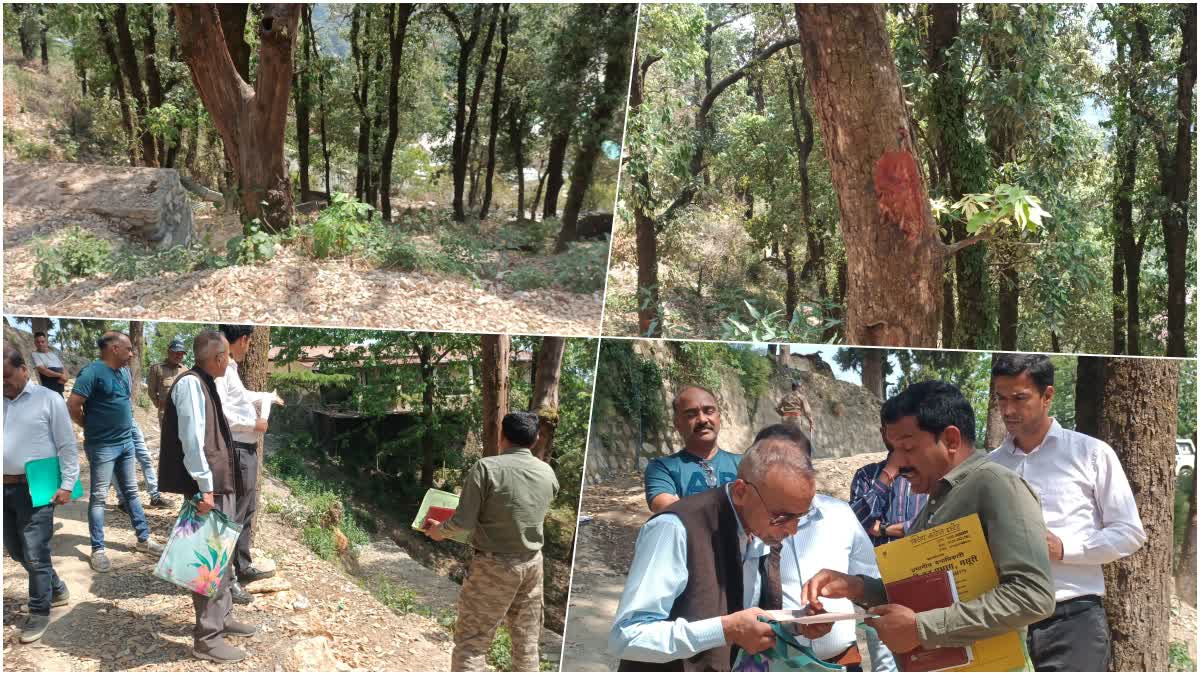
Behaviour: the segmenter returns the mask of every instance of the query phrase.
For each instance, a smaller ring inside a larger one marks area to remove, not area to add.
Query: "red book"
[[[455,509],[441,507],[431,506],[426,515],[426,524],[430,519],[439,523],[443,523],[450,519],[455,514]]]
[[[951,606],[957,602],[958,598],[952,570],[945,570],[913,577],[884,585],[890,603],[902,605],[918,613],[923,611]],[[927,672],[953,669],[970,664],[974,660],[970,647],[943,647],[932,649],[917,649],[907,653],[894,655],[901,671],[916,671]]]

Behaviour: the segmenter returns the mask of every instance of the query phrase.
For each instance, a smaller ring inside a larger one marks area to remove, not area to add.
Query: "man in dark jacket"
[[[202,516],[215,508],[231,518],[235,515],[237,486],[241,478],[238,474],[238,465],[233,459],[233,442],[216,387],[215,378],[224,375],[229,359],[229,344],[218,331],[204,331],[194,339],[195,367],[179,375],[172,386],[164,409],[160,458],[160,489],[166,492],[181,494],[188,498],[199,493],[198,511]],[[232,620],[231,565],[223,571],[217,593],[212,598],[193,593],[195,620],[193,656],[219,663],[234,663],[245,659],[245,652],[223,640],[228,636],[245,637],[255,635],[256,627]]]

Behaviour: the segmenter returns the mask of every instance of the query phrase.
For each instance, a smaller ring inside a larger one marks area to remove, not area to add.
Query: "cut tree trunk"
[[[559,420],[559,386],[562,364],[565,351],[565,337],[544,337],[536,356],[535,373],[531,411],[537,414],[539,419],[539,437],[532,451],[537,456],[544,461],[549,462],[553,456],[553,443]]]
[[[224,35],[216,5],[174,4],[183,56],[189,67],[196,88],[223,140],[226,153],[237,177],[244,222],[260,219],[263,229],[274,232],[282,231],[290,224],[293,214],[293,201],[289,176],[284,159],[284,150],[291,82],[293,49],[300,12],[300,4],[265,4],[257,26],[259,49],[257,76],[253,88],[239,74]]]
[[[1174,494],[1175,482],[1173,474],[1178,407],[1179,363],[1172,360],[1114,358],[1107,363],[1099,437],[1113,448],[1127,477],[1148,540],[1136,553],[1104,566],[1106,595],[1105,606],[1112,635],[1112,671],[1168,671],[1168,648],[1170,640]]]
[[[886,153],[906,154],[909,166],[917,166],[906,134],[910,126],[899,75],[890,49],[884,7],[877,5],[843,5],[795,4],[795,12],[805,64],[838,201],[848,272],[846,339],[847,344],[922,347],[935,347],[939,335],[942,304],[943,248],[932,221],[927,190],[919,170],[906,171],[900,196],[894,200],[875,191],[876,166]],[[911,239],[902,227],[913,233]]]
[[[482,336],[482,360],[481,364],[483,436],[483,456],[491,456],[499,454],[502,431],[501,423],[508,410],[509,370],[510,339],[508,335],[486,334]]]

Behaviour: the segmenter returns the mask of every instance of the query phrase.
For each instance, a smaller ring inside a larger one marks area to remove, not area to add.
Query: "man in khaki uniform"
[[[486,656],[500,622],[507,620],[512,646],[513,671],[535,672],[539,670],[538,644],[543,618],[543,525],[545,516],[560,486],[550,465],[533,456],[529,449],[537,442],[539,418],[533,413],[515,412],[503,418],[500,455],[482,458],[468,473],[455,514],[443,524],[429,518],[425,524],[425,533],[437,542],[460,531],[471,531],[474,556],[459,596],[451,666],[453,671],[487,671]]]
[[[166,358],[163,362],[153,365],[149,373],[149,395],[158,412],[158,417],[161,424],[170,389],[176,377],[187,369],[182,363],[186,352],[183,341],[177,338],[169,344]]]
[[[776,409],[777,413],[783,418],[784,423],[795,425],[811,437],[814,431],[814,424],[810,404],[800,390],[799,382],[793,382],[790,393],[781,400]]]

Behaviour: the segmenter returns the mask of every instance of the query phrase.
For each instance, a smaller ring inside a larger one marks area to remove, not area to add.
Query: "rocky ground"
[[[514,291],[499,283],[472,284],[469,280],[449,275],[380,269],[350,260],[314,260],[285,246],[269,263],[181,273],[118,282],[107,274],[73,281],[51,289],[36,288],[32,239],[41,237],[51,244],[72,224],[97,234],[118,246],[124,241],[120,222],[89,213],[52,211],[40,208],[12,207],[5,209],[4,270],[6,312],[24,315],[111,317],[152,320],[196,320],[482,332],[592,336],[598,334],[603,293],[581,294],[549,289]],[[214,238],[222,238],[225,227],[213,222]],[[204,235],[205,219],[197,218],[200,237]]]
[[[579,510],[581,519],[592,518],[579,528],[563,653],[563,671],[615,671],[619,661],[607,652],[608,635],[624,586],[638,531],[650,514],[645,502],[641,475],[632,473],[618,476],[607,482],[585,486]],[[883,460],[886,453],[869,453],[843,458],[815,460],[819,492],[848,501],[850,482],[855,471],[863,465]],[[1196,660],[1196,609],[1174,598],[1171,613],[1171,641],[1186,644],[1192,659]]]

